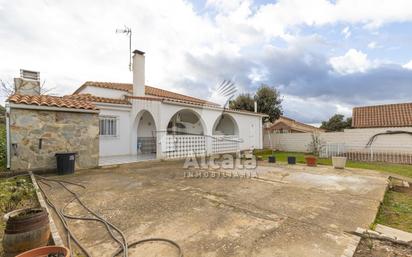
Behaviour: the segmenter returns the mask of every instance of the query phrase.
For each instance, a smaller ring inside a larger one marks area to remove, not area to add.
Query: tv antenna
[[[132,31],[130,27],[124,26],[124,29],[116,29],[116,33],[121,33],[129,36],[129,70],[132,71],[132,56],[131,47],[132,35]]]

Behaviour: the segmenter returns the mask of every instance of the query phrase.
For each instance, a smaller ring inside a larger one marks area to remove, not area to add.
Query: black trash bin
[[[296,164],[296,157],[294,156],[288,156],[287,158],[288,164]]]
[[[66,152],[62,153],[57,153],[55,154],[57,163],[57,171],[59,175],[70,174],[74,173],[75,167],[75,159],[76,153],[72,152]]]

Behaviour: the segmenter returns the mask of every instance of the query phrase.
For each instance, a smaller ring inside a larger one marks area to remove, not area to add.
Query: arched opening
[[[148,158],[151,156],[155,157],[157,148],[156,139],[157,135],[156,134],[156,125],[153,116],[148,111],[144,110],[139,113],[136,118],[138,123],[137,128],[137,152],[138,156],[144,156]]]
[[[219,116],[215,122],[213,129],[213,135],[238,135],[239,133],[238,127],[236,122],[232,116],[228,114],[223,114]]]
[[[173,115],[168,124],[167,129],[167,135],[204,135],[204,127],[201,119],[198,114],[191,110],[185,109],[180,111]]]

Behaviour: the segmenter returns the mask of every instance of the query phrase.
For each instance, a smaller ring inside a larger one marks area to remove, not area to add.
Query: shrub
[[[318,157],[322,149],[324,144],[319,135],[320,134],[312,133],[311,137],[311,141],[308,145],[308,151],[314,155]]]
[[[0,171],[4,170],[6,169],[7,157],[7,151],[6,132],[6,128],[4,125],[0,124]]]
[[[6,213],[11,211],[17,209],[20,204],[25,201],[31,201],[34,199],[34,195],[35,191],[33,186],[31,182],[27,179],[23,178],[15,178],[13,179],[5,179],[0,182],[0,212]]]

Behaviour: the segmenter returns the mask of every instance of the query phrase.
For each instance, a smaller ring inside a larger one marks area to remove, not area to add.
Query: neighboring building
[[[408,127],[412,127],[412,103],[401,103],[399,104],[392,104],[371,106],[357,107],[353,108],[352,121],[352,128],[373,128]]]
[[[38,96],[39,89],[30,91],[31,87],[22,87],[8,101],[10,119],[8,129],[10,168],[26,169],[47,167],[51,169],[55,151],[76,151],[80,160],[87,159],[87,155],[96,156],[100,164],[107,164],[150,159],[160,159],[183,158],[192,154],[208,155],[262,147],[262,118],[267,115],[252,112],[228,109],[224,109],[215,103],[145,85],[145,57],[143,52],[136,50],[133,57],[133,84],[102,82],[86,82],[71,95],[62,97]],[[26,161],[21,165],[16,164],[22,157]],[[24,157],[17,149],[24,148]],[[38,159],[47,159],[47,162],[38,162]],[[90,163],[78,167],[90,167]],[[37,157],[30,160],[30,154]],[[20,113],[16,110],[26,110]]]
[[[304,123],[299,122],[290,118],[283,116],[281,116],[273,123],[266,129],[273,133],[305,133],[320,132],[324,132],[324,130]]]

